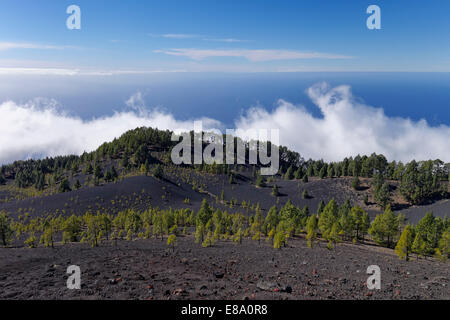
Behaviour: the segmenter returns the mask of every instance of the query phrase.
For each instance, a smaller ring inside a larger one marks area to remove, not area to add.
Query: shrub
[[[171,248],[173,252],[175,249],[175,248],[177,240],[176,235],[172,234],[168,237],[167,244],[167,246]]]
[[[34,234],[31,234],[24,242],[24,244],[28,246],[30,248],[36,248],[37,246],[37,239]]]

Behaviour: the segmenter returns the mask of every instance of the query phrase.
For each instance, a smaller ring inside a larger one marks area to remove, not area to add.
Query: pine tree
[[[239,228],[235,235],[234,234],[233,241],[237,244],[242,244],[242,240],[243,234],[242,228]]]
[[[306,236],[308,247],[312,248],[314,240],[317,238],[317,219],[315,215],[311,215],[308,219],[307,221],[306,228],[307,236]]]
[[[276,249],[280,249],[285,243],[285,235],[282,231],[278,231],[275,233],[274,240],[274,248]]]
[[[328,166],[327,173],[327,177],[329,178],[333,178],[335,174],[334,166],[335,165],[331,164]]]
[[[305,189],[302,194],[302,198],[304,199],[308,199],[309,197],[307,190]]]
[[[381,245],[385,245],[390,247],[394,241],[398,233],[399,227],[399,220],[392,211],[389,205],[388,206],[383,214],[377,215],[375,219],[371,225],[370,224],[369,233],[374,239],[377,244]]]
[[[278,187],[275,183],[272,189],[272,195],[276,197],[280,196],[279,195],[279,192]]]
[[[287,170],[284,176],[285,180],[292,180],[294,177],[293,173],[293,169],[291,165]]]
[[[294,173],[294,179],[298,180],[302,178],[302,172],[303,172],[301,168],[298,168]]]
[[[258,241],[258,244],[260,244],[261,238],[261,232],[259,231],[257,231],[252,238],[253,239],[251,240]]]
[[[129,165],[129,159],[127,154],[124,154],[124,155],[120,163],[120,164],[123,168],[127,169]]]
[[[370,218],[367,212],[364,211],[361,221],[360,230],[361,233],[360,234],[363,241],[364,241],[365,235],[367,234],[370,227]]]
[[[0,212],[0,237],[3,246],[6,246],[12,241],[13,231],[11,227],[11,220],[5,212]]]
[[[409,255],[412,249],[413,241],[413,234],[410,225],[407,225],[404,229],[398,242],[395,248],[396,253],[400,259],[405,259],[407,262],[409,259]]]
[[[338,222],[335,222],[332,227],[328,237],[329,242],[327,247],[331,250],[334,246],[334,245],[340,241],[339,235],[340,231],[340,228]]]
[[[320,215],[325,207],[325,204],[323,200],[322,199],[319,203],[318,207],[317,214]]]
[[[85,174],[89,175],[93,173],[93,168],[91,163],[87,163],[89,164],[86,166],[84,173],[85,171]]]
[[[58,190],[60,193],[69,192],[71,191],[70,184],[68,180],[69,179],[63,179],[59,186]]]
[[[446,231],[442,234],[437,251],[437,256],[443,261],[447,260],[449,258],[450,254],[450,227],[448,227]]]
[[[152,173],[154,177],[158,179],[162,179],[163,177],[163,172],[162,167],[158,164],[153,168],[153,172]]]
[[[307,176],[310,177],[314,176],[314,169],[313,165],[309,165],[307,169]]]
[[[304,183],[308,183],[308,174],[305,174],[302,179],[302,180]]]
[[[86,226],[86,240],[90,243],[92,247],[96,247],[99,245],[101,238],[101,229],[99,223],[98,217],[90,214],[86,213],[84,217],[84,222]]]
[[[43,243],[45,247],[50,247],[54,248],[54,239],[58,230],[58,226],[57,221],[53,218],[49,219],[46,219],[43,224],[42,228],[41,243]]]
[[[44,174],[39,174],[37,178],[36,184],[35,185],[36,189],[40,191],[45,189],[45,178]],[[1,181],[0,182],[1,185]],[[1,177],[0,179],[1,180]]]
[[[318,225],[324,239],[329,240],[330,240],[330,234],[332,230],[333,225],[337,222],[338,216],[338,207],[336,202],[333,198],[323,210],[319,217]]]
[[[133,239],[133,233],[132,229],[128,229],[127,235],[126,238],[127,241],[132,241]]]
[[[101,168],[99,164],[97,163],[96,162],[94,169],[94,177],[98,179],[101,179],[103,177],[103,173]]]
[[[212,228],[212,221],[213,213],[211,208],[206,200],[207,199],[203,199],[200,210],[197,214],[196,221],[196,242],[201,243],[203,243],[204,239],[205,233],[211,230]]]
[[[387,246],[391,248],[393,241],[394,243],[395,237],[399,231],[399,222],[397,218],[390,208],[390,206],[388,206],[387,210],[386,208],[384,223],[385,221],[386,226],[387,234],[386,232],[387,240]]]
[[[37,239],[34,233],[31,233],[29,237],[24,241],[24,244],[28,246],[30,248],[36,248],[37,246]]]
[[[112,177],[111,172],[112,171],[108,170],[104,173],[104,177],[103,177],[106,183],[107,182],[108,182],[112,180]]]
[[[273,244],[273,241],[275,233],[275,229],[273,227],[268,233],[267,239],[266,240],[267,242],[272,241]]]
[[[380,207],[380,208],[384,210],[391,201],[391,198],[389,184],[385,181],[380,187],[375,190],[375,192],[374,196],[375,200]]]
[[[147,176],[149,172],[149,167],[148,160],[146,160],[145,163],[141,164],[140,171],[140,173],[145,175]]]
[[[279,218],[277,208],[276,206],[272,206],[269,210],[264,222],[263,229],[263,231],[267,234],[271,229],[276,228],[279,222]]]
[[[352,218],[353,225],[355,234],[355,240],[359,240],[364,228],[364,219],[363,219],[365,211],[361,208],[357,206],[352,208],[350,214]]]
[[[117,180],[118,176],[118,174],[114,166],[112,166],[111,169],[111,176],[112,180],[115,180],[113,181]]]
[[[444,228],[442,219],[438,218],[435,218],[432,212],[428,212],[418,223],[416,227],[416,233],[420,235],[424,243],[424,247],[425,253],[429,254],[433,254],[435,250],[438,246],[438,243]]]
[[[255,185],[260,188],[265,187],[265,180],[263,176],[259,174],[258,175],[256,179]]]
[[[423,239],[421,234],[420,233],[416,233],[416,235],[414,241],[412,245],[412,251],[416,253],[417,255],[417,259],[420,256],[424,257],[425,256],[427,251],[425,242]]]
[[[211,232],[213,231],[208,231],[207,235],[203,242],[202,243],[202,247],[208,247],[213,246],[215,242],[213,233]]]
[[[204,239],[204,235],[205,231],[204,230],[205,228],[203,224],[199,224],[196,226],[195,233],[195,242],[198,243],[203,243]]]
[[[355,190],[359,190],[360,188],[360,181],[358,176],[355,176],[353,179],[352,184],[352,188]]]
[[[324,167],[322,167],[319,172],[319,177],[320,179],[324,179],[326,174],[326,168]]]
[[[198,213],[197,214],[197,223],[203,224],[205,227],[209,220],[211,220],[213,213],[211,208],[208,203],[206,199],[203,199],[202,202],[201,207]]]
[[[82,224],[82,223],[80,218],[74,215],[68,217],[62,224],[63,238],[63,242],[76,242],[78,241],[81,234]]]

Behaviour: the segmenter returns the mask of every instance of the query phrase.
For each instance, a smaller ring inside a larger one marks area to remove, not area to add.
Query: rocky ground
[[[17,248],[0,249],[0,299],[197,299],[269,299],[273,300],[284,299],[450,299],[450,272],[449,263],[440,262],[430,258],[417,260],[414,256],[410,262],[401,261],[394,255],[392,250],[366,245],[339,244],[334,250],[328,250],[323,243],[310,250],[303,239],[292,239],[286,248],[275,250],[268,243],[245,240],[240,246],[228,241],[219,241],[212,247],[204,248],[194,243],[192,236],[178,237],[178,244],[174,252],[167,248],[166,242],[156,239],[118,242],[116,247],[106,242],[96,249],[84,244],[76,244],[37,249]],[[68,290],[66,286],[67,277],[66,270],[69,265],[78,265],[81,269],[82,290]],[[369,265],[378,265],[381,270],[381,290],[368,290],[366,283],[368,276],[366,270]]]

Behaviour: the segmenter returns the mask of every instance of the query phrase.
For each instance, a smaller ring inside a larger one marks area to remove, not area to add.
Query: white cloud
[[[406,118],[397,118],[389,117],[385,114],[383,109],[371,107],[356,101],[349,86],[340,86],[332,89],[325,84],[318,84],[308,89],[307,92],[312,101],[319,107],[323,117],[319,118],[315,117],[302,106],[296,106],[283,100],[278,101],[278,106],[272,113],[260,108],[252,108],[236,122],[236,127],[244,129],[271,128],[280,129],[280,144],[285,145],[297,151],[304,157],[316,159],[322,158],[329,161],[339,161],[346,157],[361,154],[369,155],[374,152],[384,154],[388,159],[406,161],[415,160],[438,159],[450,162],[450,151],[448,142],[450,135],[450,127],[444,125],[437,127],[432,127],[424,120],[416,122]]]
[[[53,101],[44,102],[35,100],[23,105],[19,105],[11,101],[5,102],[0,105],[0,116],[4,124],[0,128],[0,165],[17,160],[50,156],[73,154],[80,154],[85,151],[93,151],[105,141],[110,141],[128,130],[144,126],[162,129],[176,130],[182,128],[193,129],[193,120],[179,121],[172,115],[157,109],[148,110],[142,103],[142,97],[139,93],[126,102],[132,110],[116,112],[112,115],[86,121],[58,110],[57,104]],[[220,122],[207,118],[201,118],[205,129],[221,128]]]
[[[206,41],[217,42],[235,43],[249,42],[249,40],[244,40],[232,38],[203,38],[202,40]]]
[[[71,48],[75,48],[77,47],[71,46],[63,46],[49,45],[41,44],[29,43],[7,42],[0,42],[0,51],[2,51],[14,49],[32,49],[53,50],[61,50]]]
[[[448,146],[450,127],[446,126],[432,127],[424,120],[416,122],[409,119],[388,117],[382,109],[369,106],[357,101],[352,94],[350,87],[346,86],[331,88],[324,84],[319,84],[307,89],[308,96],[319,108],[323,116],[315,117],[302,106],[296,106],[284,100],[279,100],[277,108],[270,112],[261,107],[250,109],[235,121],[235,129],[245,130],[254,129],[280,129],[280,143],[299,152],[303,157],[331,161],[337,161],[349,156],[360,154],[382,153],[391,160],[409,161],[413,159],[421,160],[438,158],[450,163],[450,150]],[[60,111],[55,101],[35,100],[23,105],[10,101],[0,104],[0,115],[3,124],[0,128],[0,164],[26,158],[73,154],[80,154],[84,151],[93,151],[105,141],[111,141],[128,130],[143,126],[173,130],[192,129],[194,120],[179,120],[173,115],[157,108],[147,108],[142,94],[138,92],[125,102],[128,109],[111,115],[89,120],[83,120]],[[220,128],[224,133],[224,125],[219,121],[208,118],[194,119],[202,120],[204,129]]]
[[[206,58],[217,57],[238,57],[246,59],[253,62],[260,62],[276,60],[286,60],[309,59],[349,59],[353,57],[348,56],[333,54],[313,52],[306,52],[287,50],[261,50],[239,49],[183,49],[156,50],[153,52],[157,53],[161,53],[174,56],[183,56],[195,60],[202,60]]]
[[[79,70],[75,69],[52,68],[0,68],[0,75],[58,75],[71,76],[79,74]]]
[[[221,38],[202,35],[194,34],[180,34],[176,33],[162,34],[151,34],[150,32],[149,36],[152,37],[158,38],[159,37],[171,39],[201,39],[202,41],[221,42],[231,43],[240,42],[249,42],[248,40],[244,40],[233,38]]]
[[[165,38],[180,39],[187,39],[200,37],[198,35],[190,34],[165,34],[161,36]]]
[[[178,70],[98,70],[80,69],[58,68],[47,68],[15,67],[1,68],[0,66],[0,75],[40,75],[73,76],[111,76],[116,75],[139,74],[169,73],[187,72],[185,70],[180,69]]]

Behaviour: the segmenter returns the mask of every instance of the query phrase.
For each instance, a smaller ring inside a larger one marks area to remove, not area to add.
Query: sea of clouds
[[[316,117],[304,107],[292,104],[284,100],[279,100],[275,109],[269,112],[262,107],[254,107],[249,109],[235,120],[235,129],[246,131],[250,129],[280,129],[280,144],[299,152],[304,158],[323,159],[327,161],[339,161],[346,157],[361,154],[382,153],[390,160],[398,160],[402,161],[436,159],[450,162],[450,126],[431,127],[425,120],[413,121],[407,118],[391,117],[387,116],[383,109],[369,106],[354,97],[349,86],[344,85],[332,88],[325,83],[319,83],[307,89],[308,96],[321,111],[322,117]],[[76,154],[94,150],[104,142],[113,140],[128,130],[143,126],[173,130],[194,128],[194,121],[203,121],[203,130],[214,129],[225,130],[223,123],[216,119],[206,118],[183,120],[177,119],[173,114],[158,108],[147,108],[142,95],[139,91],[126,102],[127,109],[108,116],[85,120],[63,111],[56,101],[37,99],[23,104],[7,101],[0,104],[0,164],[5,164],[17,160],[50,156]]]

